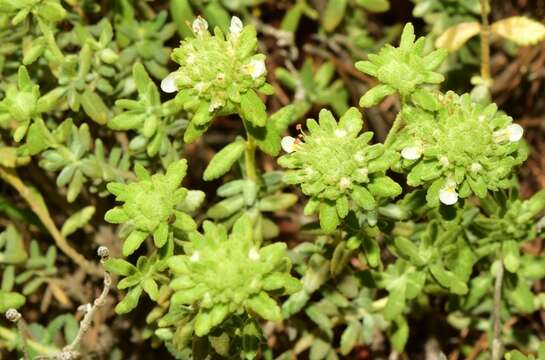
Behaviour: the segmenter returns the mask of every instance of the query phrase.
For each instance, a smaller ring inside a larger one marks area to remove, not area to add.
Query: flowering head
[[[261,248],[253,238],[254,228],[252,221],[248,216],[243,216],[236,221],[229,236],[224,226],[207,222],[203,223],[204,235],[195,233],[190,236],[191,241],[185,246],[186,254],[171,257],[168,261],[169,266],[176,276],[169,286],[175,291],[171,299],[171,308],[183,305],[194,305],[198,310],[194,325],[196,335],[201,336],[208,334],[212,328],[220,324],[231,314],[238,314],[245,312],[254,313],[267,320],[274,321],[281,319],[280,309],[268,292],[292,294],[300,288],[300,281],[290,276],[291,263],[287,255],[285,243],[275,243]]]
[[[247,103],[245,97],[253,99],[257,97],[255,91],[270,93],[270,87],[266,82],[265,56],[256,53],[257,39],[255,29],[251,26],[243,26],[241,20],[236,17],[231,18],[230,34],[226,36],[218,28],[214,29],[214,34],[209,34],[207,21],[199,17],[194,22],[192,28],[196,37],[183,40],[178,48],[173,51],[172,59],[181,66],[178,70],[168,75],[161,83],[162,90],[166,92],[178,92],[177,99],[186,109],[195,113],[190,126],[195,129],[186,134],[186,142],[195,139],[195,133],[201,133],[205,131],[215,114],[231,114]]]
[[[359,208],[370,210],[375,208],[378,199],[395,196],[401,193],[401,187],[384,173],[396,159],[396,154],[385,150],[382,144],[368,145],[373,135],[370,131],[359,135],[363,125],[361,114],[356,108],[351,108],[336,122],[330,111],[322,110],[319,115],[319,122],[309,118],[307,125],[309,133],[297,139],[286,137],[282,140],[282,147],[288,153],[279,159],[279,164],[288,169],[285,175],[285,182],[292,184],[300,184],[303,192],[311,197],[310,206],[320,206],[320,218],[322,227],[325,231],[334,230],[340,219],[347,215],[351,202]],[[324,221],[325,213],[329,210],[334,222],[328,226]]]
[[[428,185],[428,201],[435,206],[439,202],[448,205],[456,204],[458,197],[465,198],[473,193],[481,198],[485,197],[488,191],[509,187],[513,168],[523,162],[527,155],[526,148],[521,140],[523,131],[521,126],[513,123],[510,117],[497,111],[496,105],[492,104],[485,106],[473,102],[468,94],[459,96],[451,91],[438,99],[441,103],[439,111],[431,112],[415,107],[406,107],[402,113],[406,125],[399,134],[393,147],[400,152],[402,158],[400,165],[408,170],[407,183],[412,186]]]

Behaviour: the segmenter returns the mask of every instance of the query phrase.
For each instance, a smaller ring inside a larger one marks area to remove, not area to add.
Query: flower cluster
[[[433,113],[416,107],[406,106],[400,114],[407,125],[397,135],[393,148],[401,152],[402,159],[397,166],[408,170],[407,183],[412,186],[429,185],[427,196],[429,205],[436,206],[439,201],[447,205],[455,204],[459,197],[465,198],[473,193],[483,199],[489,190],[493,191],[511,186],[512,169],[523,162],[527,156],[526,145],[521,141],[523,130],[520,125],[512,123],[512,118],[498,111],[495,103],[485,106],[472,101],[469,94],[460,96],[450,92],[439,96],[440,109]]]
[[[195,113],[184,138],[188,142],[193,140],[205,131],[216,113],[227,114],[238,112],[244,117],[245,113],[253,113],[260,102],[259,98],[254,90],[267,94],[271,93],[272,87],[266,83],[265,78],[266,72],[264,55],[255,53],[257,44],[256,30],[251,26],[244,26],[238,17],[232,17],[230,32],[226,37],[217,27],[214,31],[214,35],[209,33],[207,21],[198,17],[193,23],[192,27],[195,37],[186,39],[172,52],[172,59],[181,66],[178,70],[168,75],[161,83],[162,90],[168,93],[179,92],[176,98],[186,109]],[[266,114],[263,110],[258,118],[250,116],[247,120],[258,126],[265,126]]]
[[[134,169],[140,181],[128,184],[116,183],[110,183],[106,186],[110,192],[116,196],[116,200],[125,202],[122,206],[118,206],[108,211],[105,215],[105,220],[111,223],[125,223],[133,229],[123,244],[123,253],[126,257],[134,252],[151,233],[156,247],[163,247],[172,234],[173,228],[189,232],[196,229],[196,224],[190,216],[183,212],[176,209],[177,205],[181,204],[187,196],[188,190],[179,186],[186,173],[187,163],[184,159],[169,165],[165,174],[155,174],[151,176],[142,166],[138,165]]]
[[[359,134],[363,125],[361,113],[355,108],[350,108],[337,123],[330,111],[322,110],[319,115],[319,123],[312,119],[307,120],[308,134],[296,139],[287,137],[282,140],[283,148],[289,153],[279,158],[279,165],[291,169],[285,173],[285,181],[290,184],[301,184],[302,191],[311,198],[305,212],[311,213],[319,207],[320,223],[323,230],[327,232],[335,230],[341,219],[347,216],[351,200],[360,208],[370,210],[376,208],[378,199],[396,196],[401,193],[401,186],[385,175],[385,171],[395,162],[397,157],[394,152],[386,151],[382,144],[368,145],[373,135],[372,131]]]
[[[281,290],[285,294],[290,294],[299,290],[300,282],[290,275],[291,262],[287,255],[285,243],[275,243],[261,248],[254,240],[254,225],[249,216],[243,216],[233,224],[232,233],[228,236],[225,227],[207,221],[203,224],[204,234],[195,233],[190,236],[191,241],[185,247],[186,255],[174,256],[168,259],[168,265],[176,276],[169,286],[175,291],[171,299],[171,307],[178,307],[182,305],[195,305],[198,310],[194,324],[195,335],[200,336],[208,334],[212,328],[220,324],[231,314],[240,314],[244,311],[254,313],[267,320],[274,321],[280,320],[281,314],[280,309],[275,300],[269,296],[268,292]]]
[[[445,80],[443,76],[435,71],[447,56],[447,51],[443,49],[437,50],[425,55],[423,53],[425,38],[422,37],[415,41],[414,27],[408,22],[403,31],[399,47],[396,48],[390,45],[385,45],[378,54],[370,54],[368,61],[359,61],[355,65],[359,70],[378,79],[382,83],[374,87],[364,94],[360,100],[360,106],[369,107],[377,104],[385,97],[398,92],[404,100],[409,100],[426,108],[434,106],[432,95],[421,86],[427,84],[438,84]]]

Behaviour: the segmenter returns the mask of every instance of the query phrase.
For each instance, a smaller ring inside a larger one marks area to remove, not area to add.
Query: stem
[[[100,269],[94,264],[85,259],[82,255],[69,245],[66,239],[61,233],[55,224],[49,213],[49,212],[42,199],[33,194],[33,193],[20,179],[14,169],[6,168],[0,165],[0,177],[19,192],[20,196],[26,201],[32,210],[38,217],[53,238],[58,248],[66,255],[70,258],[87,273],[91,275],[101,275]]]
[[[491,77],[490,72],[490,29],[489,25],[488,16],[490,9],[490,5],[489,0],[480,0],[481,8],[481,17],[482,21],[481,32],[481,78],[484,80],[485,84],[488,83]]]
[[[401,110],[397,115],[392,126],[389,131],[385,141],[384,144],[387,149],[390,146],[403,122],[401,115]]]
[[[68,355],[77,354],[76,350],[79,346],[84,334],[89,330],[95,314],[98,308],[104,306],[108,294],[110,289],[112,280],[108,271],[104,270],[103,289],[99,297],[94,300],[93,305],[89,304],[82,306],[86,313],[80,323],[80,327],[78,332],[72,343],[65,347],[61,352]],[[99,254],[101,258],[102,265],[109,257],[109,252],[106,247],[99,247]],[[66,357],[59,356],[60,360]]]
[[[501,314],[502,292],[502,288],[504,273],[504,266],[503,261],[500,257],[499,265],[500,263],[496,276],[494,291],[493,308],[492,318],[493,324],[493,337],[491,347],[491,360],[500,360],[502,355],[503,349],[501,338]]]
[[[246,173],[249,179],[257,183],[259,179],[258,176],[255,161],[255,157],[256,147],[254,138],[247,132],[247,137],[245,153],[245,163]]]

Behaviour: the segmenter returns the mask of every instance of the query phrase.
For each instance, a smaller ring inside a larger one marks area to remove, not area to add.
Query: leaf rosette
[[[382,83],[372,88],[361,97],[359,106],[368,107],[376,105],[386,97],[395,93],[399,93],[404,101],[409,100],[426,108],[434,105],[431,93],[422,87],[425,85],[435,85],[444,81],[444,76],[435,71],[446,58],[448,52],[443,48],[424,55],[424,47],[426,39],[422,37],[415,41],[414,27],[408,22],[403,31],[399,47],[394,47],[390,45],[385,45],[378,54],[370,54],[367,61],[360,61],[355,64],[356,68],[362,72],[377,78]]]
[[[322,110],[319,115],[319,122],[309,118],[306,124],[309,132],[298,139],[287,137],[283,139],[283,147],[289,153],[279,158],[279,165],[288,169],[283,180],[289,184],[300,184],[302,191],[311,198],[304,210],[308,215],[319,209],[320,225],[324,231],[330,232],[336,229],[341,219],[348,214],[351,203],[365,210],[374,210],[379,200],[396,196],[401,193],[401,187],[384,173],[396,161],[397,156],[394,152],[386,150],[383,144],[370,145],[369,142],[373,136],[373,132],[365,132],[360,135],[363,124],[361,113],[355,108],[351,108],[337,122],[330,111]]]
[[[465,198],[473,194],[483,199],[488,192],[511,187],[513,169],[527,158],[527,147],[521,139],[524,131],[521,126],[512,122],[512,118],[498,111],[496,104],[483,105],[473,102],[468,94],[460,96],[452,92],[439,96],[440,108],[437,112],[430,112],[414,107],[406,106],[401,115],[406,125],[398,134],[392,147],[401,152],[402,159],[395,167],[408,170],[407,183],[412,186],[428,186],[427,199],[430,206],[436,206],[441,202],[447,205],[452,205],[458,201],[458,197]]]
[[[189,191],[179,185],[186,174],[187,164],[186,160],[180,160],[169,165],[165,174],[158,174],[150,175],[141,165],[136,165],[135,170],[139,181],[128,184],[114,182],[107,185],[107,189],[116,196],[116,200],[124,202],[123,206],[118,206],[108,211],[105,215],[105,220],[111,223],[125,223],[132,227],[132,231],[126,239],[123,245],[123,253],[126,257],[134,252],[151,233],[153,237],[155,246],[159,248],[163,247],[171,236],[175,228],[184,231],[189,232],[196,229],[196,224],[192,218],[184,212],[177,210],[177,206],[182,204]]]
[[[225,227],[207,221],[203,224],[204,234],[192,233],[189,242],[185,245],[186,254],[174,256],[167,260],[169,266],[176,276],[169,286],[175,291],[171,299],[171,307],[190,305],[195,306],[198,312],[194,320],[194,329],[197,336],[207,335],[212,328],[220,324],[231,314],[253,313],[269,321],[281,320],[280,308],[270,294],[291,294],[300,289],[300,282],[290,275],[291,262],[287,255],[286,243],[276,243],[262,247],[254,240],[254,229],[250,217],[242,216],[234,225],[229,236]]]

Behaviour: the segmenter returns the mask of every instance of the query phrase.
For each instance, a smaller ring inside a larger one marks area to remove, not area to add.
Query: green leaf
[[[242,155],[246,147],[246,142],[242,139],[238,139],[226,146],[221,150],[217,153],[214,156],[206,168],[203,175],[203,179],[206,181],[210,181],[218,178],[222,176],[228,172],[234,164]]]
[[[267,120],[267,116],[265,104],[253,90],[249,90],[241,96],[240,107],[241,116],[246,120],[255,126],[262,127],[266,125]]]
[[[516,241],[510,240],[508,241],[504,241],[502,245],[502,254],[504,263],[506,270],[512,273],[516,273],[518,271],[520,264],[520,256],[519,245]]]
[[[420,255],[420,250],[413,242],[408,239],[404,237],[396,237],[394,243],[396,248],[402,256],[405,256],[409,260],[419,266],[423,266],[426,262]]]
[[[94,121],[99,124],[103,125],[107,123],[109,116],[109,111],[103,101],[101,97],[94,92],[92,92],[87,88],[84,93],[81,95],[80,100],[82,106],[87,115]]]
[[[439,284],[449,289],[454,293],[460,295],[465,295],[468,291],[467,285],[462,281],[456,277],[456,275],[449,271],[445,269],[440,265],[436,264],[430,264],[429,267],[430,271]]]
[[[390,9],[390,5],[389,0],[357,0],[357,4],[363,7],[367,10],[373,12],[385,12],[389,10]]]
[[[170,13],[173,19],[176,26],[178,32],[182,38],[191,37],[194,35],[191,29],[191,24],[195,17],[194,13],[188,0],[170,0]]]
[[[122,251],[124,256],[128,256],[138,249],[143,242],[148,236],[148,233],[136,230],[133,230],[129,236],[125,240],[123,244],[123,249]]]
[[[95,213],[95,206],[88,206],[75,213],[66,220],[63,225],[61,230],[61,234],[65,237],[73,233],[78,229],[86,225]]]
[[[46,126],[42,119],[38,119],[30,126],[28,132],[26,141],[26,145],[28,150],[28,155],[35,155],[41,152],[49,147],[55,143],[55,141]]]
[[[357,345],[362,332],[362,327],[359,321],[351,321],[346,328],[342,334],[340,342],[341,354],[346,356],[351,352],[355,345]]]
[[[320,329],[326,333],[330,337],[332,337],[333,333],[332,329],[333,325],[329,318],[319,307],[315,305],[311,305],[305,311],[307,315],[313,322],[317,324]]]
[[[409,333],[409,328],[407,323],[405,319],[399,317],[392,325],[392,327],[390,339],[395,350],[401,353],[404,349],[408,339]]]
[[[254,296],[246,301],[246,305],[249,309],[253,311],[266,320],[273,321],[277,321],[281,319],[281,313],[280,309],[274,300],[268,296],[265,292],[260,292],[258,295]]]
[[[106,260],[104,264],[105,269],[108,271],[118,275],[128,276],[134,274],[137,270],[137,268],[126,260],[117,258],[111,258]]]
[[[352,198],[356,204],[365,210],[373,210],[376,206],[376,202],[374,198],[369,191],[365,188],[361,186],[354,186],[352,194]]]
[[[360,107],[369,107],[377,105],[380,102],[387,96],[391,95],[395,93],[395,89],[389,85],[385,85],[381,84],[382,85],[377,85],[369,90],[361,97],[360,102]]]
[[[8,309],[12,308],[17,309],[24,305],[26,298],[22,295],[16,292],[11,292],[0,290],[0,313],[5,313]]]
[[[397,318],[405,310],[406,298],[406,280],[402,280],[400,279],[398,284],[394,287],[389,289],[389,294],[387,302],[384,311],[384,315],[387,320],[392,320]]]
[[[341,22],[344,18],[348,1],[346,0],[328,0],[325,10],[323,14],[322,24],[325,31],[330,32],[334,30]]]
[[[275,211],[284,210],[292,206],[296,203],[298,199],[297,195],[293,194],[280,194],[276,195],[271,195],[260,199],[257,206],[260,211],[271,211],[271,212]]]
[[[325,202],[322,202],[319,207],[319,214],[320,226],[322,230],[326,233],[331,233],[336,230],[336,229],[340,223],[340,219],[338,215],[335,203],[329,201]]]
[[[372,179],[368,186],[369,191],[376,197],[383,197],[387,198],[390,197],[394,197],[401,194],[402,190],[401,186],[394,181],[390,178],[386,176],[382,176],[384,177],[379,177]]]
[[[232,215],[243,207],[245,203],[243,196],[234,196],[236,197],[231,197],[224,200],[216,204],[209,209],[207,213],[208,216],[213,219],[221,219],[226,218]]]
[[[142,292],[142,287],[136,286],[131,289],[127,294],[123,300],[117,304],[115,308],[115,312],[120,315],[128,313],[134,309],[138,304],[139,299]]]

